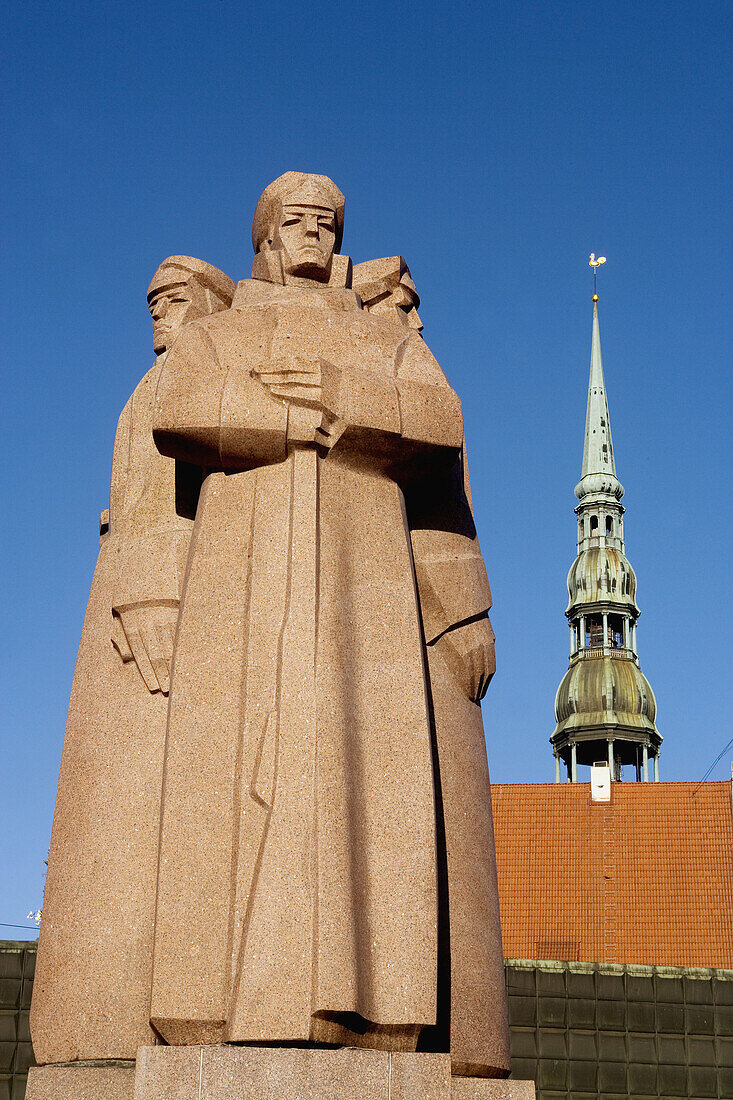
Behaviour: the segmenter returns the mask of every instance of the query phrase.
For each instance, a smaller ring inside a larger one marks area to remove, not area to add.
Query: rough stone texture
[[[450,1058],[446,1055],[394,1053],[351,1048],[337,1050],[218,1046],[173,1048],[159,1047],[141,1048],[139,1053],[134,1100],[451,1100]]]
[[[138,1051],[136,1066],[134,1100],[200,1100],[200,1088],[203,1047],[155,1047],[141,1047]]]
[[[190,470],[159,454],[152,440],[152,418],[155,391],[165,355],[161,355],[136,388],[121,415],[114,444],[110,497],[109,531],[103,535],[86,613],[71,695],[51,842],[31,1022],[36,1058],[40,1063],[107,1058],[134,1058],[138,1046],[155,1040],[148,1023],[158,851],[159,812],[167,707],[167,675],[185,561],[193,527]],[[172,257],[160,266],[149,289],[155,346],[164,352],[181,324],[230,303],[233,285],[223,273],[192,257]]]
[[[364,262],[355,266],[353,270],[353,288],[359,295],[365,308],[371,313],[386,315],[398,320],[417,331],[422,331],[423,325],[417,312],[420,300],[408,267],[403,257],[389,257]]]
[[[135,1077],[135,1066],[47,1066],[30,1068],[26,1094],[26,1100],[133,1100]]]
[[[157,351],[176,341],[155,366],[127,446],[126,428],[115,453],[128,456],[121,477],[113,478],[112,507],[77,664],[54,827],[32,1027],[42,1062],[122,1056],[157,1032],[170,1044],[325,1042],[388,1051],[449,1053],[463,1073],[503,1076],[510,1066],[488,773],[479,704],[494,670],[489,587],[472,517],[460,402],[419,333],[417,294],[401,257],[377,262],[361,273],[368,309],[352,286],[352,262],[338,253],[343,227],[344,197],[327,177],[288,172],[266,189],[255,212],[253,278],[240,281],[230,309],[220,310],[223,275],[198,261],[172,256],[149,288]],[[198,288],[209,278],[207,296],[187,294],[186,270]],[[127,514],[143,521],[119,537]]]
[[[409,1054],[395,1052],[391,1054],[390,1073],[388,1084],[388,1100],[442,1100],[450,1096],[451,1068],[450,1057],[445,1055]]]
[[[505,1080],[490,1080],[471,1077],[465,1077],[453,1076],[451,1085],[450,1100],[534,1100],[536,1093],[534,1082],[529,1081]]]

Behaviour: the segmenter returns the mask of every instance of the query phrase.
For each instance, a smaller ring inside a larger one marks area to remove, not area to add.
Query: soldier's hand
[[[433,646],[443,659],[467,697],[477,703],[483,698],[496,668],[494,645],[494,633],[487,615],[475,620],[462,624],[448,631],[437,639]]]
[[[321,408],[321,361],[317,359],[310,360],[298,357],[284,361],[272,361],[253,368],[252,374],[274,395],[283,398],[292,404],[316,408]]]
[[[328,449],[334,446],[348,425],[347,411],[348,393],[344,372],[332,363],[322,359],[321,364],[321,397],[323,412],[321,423],[316,432],[316,441]]]
[[[145,684],[150,692],[168,694],[170,685],[170,671],[175,641],[178,613],[178,601],[150,601],[117,608],[113,611],[115,622],[111,641],[123,661],[134,660]]]

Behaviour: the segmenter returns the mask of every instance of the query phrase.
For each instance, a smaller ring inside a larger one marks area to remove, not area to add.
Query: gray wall
[[[506,966],[514,1077],[535,1080],[540,1100],[624,1100],[733,1098],[733,971],[536,962],[508,961]]]
[[[28,1021],[36,954],[36,942],[14,942],[0,941],[0,1100],[24,1100],[28,1066],[34,1064]]]

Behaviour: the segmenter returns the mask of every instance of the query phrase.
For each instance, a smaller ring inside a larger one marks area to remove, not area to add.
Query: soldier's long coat
[[[231,310],[187,326],[167,358],[158,389],[155,438],[164,453],[207,469],[189,556],[178,629],[167,732],[151,1013],[154,1026],[168,1042],[323,1040],[400,1049],[448,1049],[465,1073],[504,1073],[507,1061],[503,976],[486,759],[479,708],[462,696],[432,642],[454,624],[486,613],[490,598],[460,473],[462,422],[459,402],[423,341],[397,324],[368,316],[351,291],[294,289],[248,280],[240,285]],[[348,430],[328,454],[305,444],[291,405],[268,392],[256,373],[285,367],[307,374],[320,359],[341,368]],[[414,502],[413,549],[404,493]]]
[[[121,415],[114,443],[110,497],[109,534],[103,535],[90,593],[72,687],[51,840],[31,1014],[35,1059],[40,1063],[113,1058],[134,1058],[137,1047],[156,1041],[149,1019],[160,802],[168,700],[161,692],[150,693],[132,659],[124,663],[113,644],[115,608],[150,600],[179,600],[193,522],[177,509],[176,464],[158,452],[151,437],[154,399],[163,359],[162,355],[139,383]]]

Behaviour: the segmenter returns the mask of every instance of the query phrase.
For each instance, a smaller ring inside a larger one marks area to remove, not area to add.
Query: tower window
[[[588,648],[601,648],[603,645],[603,623],[601,618],[590,617],[586,619],[586,644]]]
[[[623,648],[624,643],[623,626],[623,620],[621,616],[613,615],[608,615],[608,634],[607,645],[612,648]]]
[[[606,535],[613,535],[613,518],[609,516],[606,519]]]
[[[590,533],[592,538],[597,533],[598,529],[598,516],[593,514],[590,518]]]

